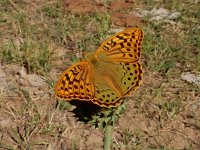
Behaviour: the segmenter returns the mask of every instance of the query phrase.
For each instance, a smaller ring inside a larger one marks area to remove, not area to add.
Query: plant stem
[[[111,148],[112,136],[112,132],[113,126],[111,124],[107,124],[105,129],[104,136],[104,150],[110,150]]]

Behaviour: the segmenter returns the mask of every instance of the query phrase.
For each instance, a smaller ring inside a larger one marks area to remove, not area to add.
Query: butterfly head
[[[96,54],[92,53],[87,53],[89,54],[85,55],[85,61],[90,62],[88,63],[92,66],[97,67],[100,65],[99,60],[99,59]]]

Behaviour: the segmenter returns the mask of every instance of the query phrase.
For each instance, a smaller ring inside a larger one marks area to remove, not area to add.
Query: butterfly
[[[60,77],[55,87],[55,93],[57,97],[67,100],[71,100],[75,99],[87,101],[90,101],[102,107],[107,107],[107,108],[119,106],[122,102],[124,98],[130,96],[136,88],[140,86],[142,80],[143,72],[142,67],[140,63],[140,59],[141,45],[143,40],[144,34],[143,30],[139,28],[128,28],[120,32],[115,34],[103,42],[99,48],[94,53],[88,54],[84,60],[74,64],[67,69]]]

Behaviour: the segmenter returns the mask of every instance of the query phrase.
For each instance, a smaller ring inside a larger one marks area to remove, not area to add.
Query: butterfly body
[[[142,67],[139,61],[140,57],[140,46],[144,35],[142,30],[137,28],[131,28],[123,31],[112,36],[107,40],[99,47],[95,53],[87,55],[86,59],[73,65],[66,70],[61,76],[55,88],[55,92],[58,97],[68,100],[77,99],[83,100],[90,101],[103,107],[115,107],[121,104],[123,98],[129,96],[139,86],[142,79],[143,72]]]

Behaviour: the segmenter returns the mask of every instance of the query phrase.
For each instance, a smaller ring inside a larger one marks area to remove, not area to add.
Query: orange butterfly
[[[115,34],[101,44],[101,45],[96,51],[96,52],[91,54],[86,57],[86,60],[76,63],[68,68],[61,76],[58,81],[55,87],[55,94],[59,97],[66,100],[79,99],[79,100],[90,101],[102,107],[115,107],[120,105],[124,98],[128,96],[138,87],[139,87],[141,82],[143,73],[141,64],[140,63],[140,57],[141,45],[144,35],[143,31],[138,28],[128,28],[121,32]]]

